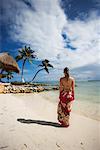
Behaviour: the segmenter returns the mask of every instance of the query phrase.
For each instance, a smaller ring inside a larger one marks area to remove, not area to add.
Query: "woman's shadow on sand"
[[[63,127],[59,124],[55,122],[46,121],[40,120],[34,120],[28,119],[18,118],[17,121],[19,121],[21,123],[32,124],[36,124],[50,126],[62,128]]]

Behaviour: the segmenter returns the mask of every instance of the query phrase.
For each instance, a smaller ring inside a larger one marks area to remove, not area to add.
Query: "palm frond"
[[[42,61],[42,65],[47,67],[47,63],[44,61]]]
[[[36,55],[32,53],[30,57],[34,59],[37,57]]]
[[[18,51],[21,55],[23,52],[22,50],[18,50]]]
[[[49,63],[49,60],[47,59],[43,60],[47,63]]]
[[[43,65],[41,64],[39,65],[37,66],[39,67],[43,67]]]
[[[53,69],[53,65],[49,64],[48,63],[48,67],[52,67]]]
[[[23,57],[22,55],[19,55],[15,57],[16,61],[18,61],[24,58]]]

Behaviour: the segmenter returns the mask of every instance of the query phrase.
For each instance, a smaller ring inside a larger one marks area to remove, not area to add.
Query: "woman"
[[[59,101],[57,113],[58,113],[58,121],[60,122],[61,126],[66,127],[70,126],[69,125],[69,119],[71,110],[72,102],[74,99],[74,87],[75,83],[74,78],[72,78],[69,74],[69,69],[66,67],[64,70],[64,77],[60,78],[60,89],[59,94],[60,92],[59,97],[60,101]]]

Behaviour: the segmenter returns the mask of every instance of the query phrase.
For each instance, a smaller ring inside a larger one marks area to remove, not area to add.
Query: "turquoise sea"
[[[100,120],[100,81],[78,81],[76,82],[75,93],[75,102],[74,100],[72,111],[75,113],[77,113],[93,119]],[[59,91],[48,91],[50,92],[45,92],[41,94],[47,99],[57,103],[59,100]],[[50,85],[55,85],[59,83],[55,81],[54,83],[54,81],[50,83],[52,84]]]

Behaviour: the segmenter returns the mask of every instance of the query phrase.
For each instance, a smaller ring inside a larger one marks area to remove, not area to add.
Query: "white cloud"
[[[78,20],[71,22],[73,21],[68,22],[66,26],[66,32],[67,34],[70,38],[72,42],[72,45],[77,48],[76,52],[70,52],[68,53],[70,58],[72,59],[72,66],[75,67],[83,66],[87,64],[96,63],[94,62],[99,63],[100,51],[100,22],[100,18],[98,17],[93,18],[95,19],[90,19],[92,18],[90,15],[90,18],[84,22]]]
[[[61,35],[62,29],[66,21],[65,16],[62,10],[59,5],[57,0],[51,1],[53,0],[48,1],[44,0],[45,1],[39,1],[41,0],[35,1],[34,0],[30,2],[36,2],[34,4],[36,11],[32,11],[29,9],[20,9],[20,13],[16,16],[16,20],[15,24],[12,25],[12,32],[10,33],[12,38],[23,43],[30,44],[30,46],[37,50],[37,51],[39,58],[44,58],[55,59],[58,54],[64,52],[63,45],[63,40]],[[31,3],[32,6],[33,3]],[[66,51],[65,53],[67,53]]]
[[[58,67],[62,67],[67,65],[72,68],[81,66],[98,61],[99,57],[100,47],[100,29],[99,31],[100,24],[100,20],[95,13],[90,14],[90,17],[85,21],[84,22],[79,20],[71,21],[69,21],[65,19],[65,15],[60,6],[57,0],[52,1],[52,0],[48,1],[44,0],[45,1],[37,0],[39,1],[30,0],[32,6],[33,4],[36,10],[37,11],[32,11],[32,10],[23,6],[16,17],[16,23],[12,25],[12,30],[11,35],[15,40],[28,44],[36,50],[39,57],[40,58],[47,58],[55,61],[55,64],[59,63]],[[64,27],[65,29],[67,34],[71,40],[73,46],[77,48],[77,51],[72,51],[67,49],[63,49],[64,45],[61,33]],[[57,63],[57,57],[59,54],[60,58]]]
[[[12,17],[13,22],[10,26],[10,32],[9,30],[10,35],[13,40],[27,44],[30,44],[31,47],[36,50],[39,58],[46,58],[50,60],[51,60],[55,67],[56,68],[61,69],[65,67],[65,66],[69,66],[71,68],[75,68],[84,66],[88,64],[92,64],[95,63],[99,64],[100,62],[100,17],[94,12],[90,14],[89,18],[84,21],[77,20],[71,21],[67,20],[65,15],[58,2],[58,0],[29,0],[28,2],[30,3],[30,7],[26,5],[23,1],[24,0],[17,0],[16,2],[12,0],[10,0],[9,3],[6,1],[7,2],[5,6],[6,8],[6,13],[5,17],[9,19],[8,15],[9,16]],[[64,48],[64,42],[61,35],[63,28],[71,41],[71,43],[75,48],[76,46],[76,50],[74,51]],[[29,8],[31,7],[32,9]],[[11,10],[12,7],[12,12]],[[15,13],[15,18],[14,16]]]

